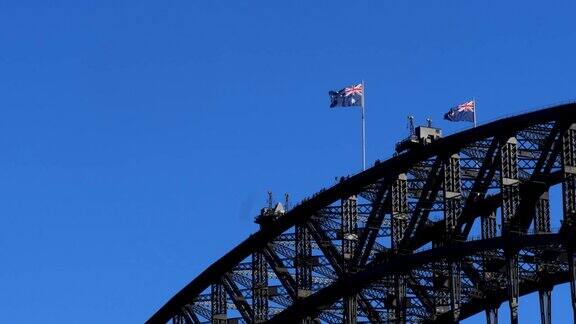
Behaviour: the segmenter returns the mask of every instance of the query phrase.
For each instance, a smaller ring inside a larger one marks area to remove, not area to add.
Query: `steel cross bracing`
[[[306,323],[316,321],[331,323],[442,323],[457,322],[483,311],[489,324],[497,322],[499,306],[506,301],[510,310],[510,322],[518,322],[519,297],[528,293],[539,293],[541,323],[551,323],[552,289],[556,284],[570,283],[573,309],[576,313],[576,105],[569,104],[504,119],[437,140],[425,146],[413,148],[352,177],[344,178],[332,188],[324,189],[287,212],[267,210],[260,221],[261,229],[213,264],[176,295],[150,319],[149,323],[222,323],[247,322]],[[562,215],[551,215],[552,210],[562,210]]]

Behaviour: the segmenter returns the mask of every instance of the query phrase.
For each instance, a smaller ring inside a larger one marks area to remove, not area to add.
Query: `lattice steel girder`
[[[494,210],[493,212],[487,215],[481,217],[481,234],[482,239],[484,239],[496,237],[497,233],[497,229],[496,214]]]
[[[275,253],[269,246],[264,249],[264,255],[268,263],[278,279],[291,298],[295,300],[297,293],[297,287],[296,283],[294,279],[281,259]]]
[[[357,200],[355,196],[342,200],[341,209],[341,239],[342,266],[345,272],[353,271],[355,270],[349,268],[354,265],[349,262],[353,259],[353,255],[358,237],[357,233],[358,231],[358,219]]]
[[[461,191],[460,168],[460,159],[458,154],[455,154],[446,159],[443,165],[443,172],[444,174],[443,185],[444,215],[444,220],[446,228],[446,239],[451,239],[453,233],[456,228],[462,209],[461,208],[461,202],[462,196]]]
[[[550,130],[543,144],[540,148],[541,152],[540,156],[534,168],[534,174],[548,174],[551,170],[554,165],[557,156],[560,150],[562,137],[558,136],[561,131],[565,131],[565,127],[563,126],[564,122],[554,122],[554,126]]]
[[[211,319],[212,324],[225,324],[227,321],[227,305],[226,292],[223,284],[221,280],[211,286],[211,294],[212,316],[212,321]]]
[[[519,294],[519,277],[518,256],[517,251],[511,249],[511,251],[508,251],[506,256],[507,260],[507,278],[508,296],[510,311],[510,324],[518,324],[518,316]]]
[[[186,323],[196,324],[200,324],[201,322],[194,310],[194,308],[186,307],[184,307],[182,311]]]
[[[544,135],[554,121],[562,121],[571,122],[576,121],[576,105],[569,104],[501,120],[440,139],[429,145],[412,149],[359,174],[345,179],[331,188],[320,192],[261,229],[208,268],[176,295],[149,320],[153,323],[165,322],[180,312],[184,305],[192,304],[197,297],[214,283],[257,250],[262,248],[274,240],[279,235],[288,231],[297,223],[304,222],[321,209],[334,203],[342,197],[357,195],[377,181],[393,178],[398,174],[404,172],[423,161],[433,161],[434,156],[451,154],[463,149],[468,145],[489,139],[520,133],[520,149],[530,153],[524,155],[529,159],[535,158],[538,151],[546,151],[540,148],[544,139]],[[409,247],[420,246],[436,233],[437,225],[427,225],[406,239],[410,241]],[[563,192],[574,191],[575,184],[569,178],[573,176],[568,168],[573,165],[563,163],[560,178],[568,189]],[[566,203],[571,199],[576,200],[573,194],[565,194],[566,215],[568,221],[576,210]],[[561,155],[562,159],[571,154],[563,149],[573,150],[573,145],[562,145]],[[547,157],[551,169],[559,166],[552,157]],[[525,167],[537,169],[529,160]],[[486,199],[477,206],[489,204],[490,199]],[[439,224],[441,234],[445,228],[445,224]],[[484,151],[478,149],[474,154],[482,155]],[[419,217],[420,222],[430,222],[425,218]],[[288,263],[292,262],[293,256],[286,259]],[[545,124],[540,132],[538,124]],[[569,222],[565,222],[563,228],[567,228]],[[525,171],[521,179],[526,180]],[[564,134],[561,141],[566,142]],[[463,314],[467,308],[463,307]],[[549,183],[557,180],[550,180]]]
[[[503,232],[519,231],[519,224],[511,223],[511,221],[516,214],[518,206],[520,202],[520,196],[517,161],[517,143],[516,138],[512,137],[502,142],[500,146],[500,155],[501,159],[500,168],[500,175],[502,198],[502,204],[501,211]]]
[[[353,296],[348,296],[344,297],[343,323],[348,324],[356,324],[357,322],[357,307],[358,309],[357,300],[357,295],[351,295]]]
[[[401,174],[393,184],[391,191],[391,245],[392,249],[398,249],[405,233],[408,220],[408,203],[407,182],[407,178],[405,174]]]
[[[494,178],[497,168],[500,164],[498,157],[500,153],[498,149],[499,143],[499,138],[494,137],[491,141],[490,145],[486,151],[485,155],[482,158],[482,163],[472,186],[467,197],[462,214],[458,223],[457,229],[461,229],[463,224],[467,222],[467,228],[462,232],[467,235],[472,225],[473,216],[471,217],[475,210],[474,205],[475,207],[477,201],[484,199],[487,191]]]
[[[569,248],[568,252],[569,274],[569,279],[571,291],[571,299],[573,311],[574,321],[576,321],[576,254],[573,248],[573,246]],[[571,241],[570,245],[574,245]],[[570,233],[573,234],[575,233]]]
[[[321,231],[317,222],[312,218],[306,225],[312,237],[317,243],[319,247],[323,254],[329,262],[331,266],[339,277],[342,277],[345,273],[343,266],[342,268],[343,261],[343,257],[338,252],[338,251],[329,238],[327,237],[325,232]],[[360,299],[359,304],[360,308],[363,309],[366,314],[376,314],[369,303],[365,303]],[[374,321],[378,323],[378,320]]]
[[[449,270],[450,279],[449,283],[450,293],[450,308],[452,312],[453,316],[453,321],[458,323],[460,314],[461,290],[461,265],[460,261],[450,261],[449,264],[450,269]]]
[[[432,271],[433,272],[433,276],[432,280],[435,297],[435,306],[433,318],[443,313],[450,312],[453,314],[452,322],[458,322],[459,318],[459,312],[461,297],[461,287],[460,260],[438,259],[434,264]],[[448,241],[434,244],[432,245],[436,247],[446,245]]]
[[[564,133],[562,137],[562,156],[561,154],[562,171],[564,175],[563,187],[563,201],[564,221],[572,225],[573,225],[576,219],[576,124],[572,124]]]
[[[430,288],[425,286],[418,280],[416,275],[418,271],[409,271],[409,274],[405,275],[406,284],[410,291],[415,295],[417,299],[425,309],[425,314],[434,314],[435,310],[435,304],[433,298],[429,293],[427,289]]]
[[[568,128],[562,135],[562,148],[561,161],[564,180],[562,184],[563,202],[563,223],[564,231],[571,235],[575,235],[576,217],[576,124],[572,124]],[[570,277],[571,299],[574,316],[576,316],[576,265],[575,244],[571,241],[567,246],[568,250],[569,270]]]
[[[343,199],[341,203],[341,252],[342,268],[345,275],[356,272],[356,265],[353,258],[357,240],[358,222],[357,200],[355,196],[353,196],[346,199]],[[344,308],[343,317],[344,324],[356,324],[357,320],[357,295],[353,295],[343,297]]]
[[[480,241],[456,242],[449,246],[444,246],[410,255],[401,255],[382,264],[374,265],[356,274],[338,281],[332,285],[317,292],[301,302],[297,302],[270,320],[270,323],[283,323],[297,320],[300,317],[315,311],[323,305],[332,304],[342,295],[351,295],[357,293],[364,287],[388,274],[404,271],[444,258],[455,259],[485,251],[508,248],[517,250],[531,246],[543,246],[554,245],[571,240],[571,238],[562,234],[536,234],[519,236],[513,240],[508,237],[499,237]],[[471,315],[469,306],[461,307],[461,320]],[[499,298],[506,299],[506,294],[500,294]],[[563,277],[553,283],[561,282]],[[528,288],[533,282],[527,282]]]
[[[296,274],[297,294],[298,298],[306,297],[312,292],[312,254],[311,237],[308,229],[306,225],[300,224],[295,227],[296,235],[296,258],[295,262]]]
[[[383,224],[385,215],[387,202],[390,202],[390,192],[388,182],[382,181],[373,201],[371,210],[364,229],[360,234],[354,255],[354,259],[353,263],[358,267],[363,267],[367,262],[379,232]]]
[[[506,288],[504,288],[496,291],[488,297],[484,298],[476,299],[468,303],[462,305],[461,312],[461,318],[466,318],[486,309],[493,309],[497,310],[499,305],[506,300],[507,296]],[[544,286],[551,286],[561,284],[568,281],[568,272],[560,272],[548,276],[544,282],[530,281],[524,281],[520,287],[520,296],[536,292]],[[449,321],[451,314],[447,313],[436,319],[436,321],[429,321],[436,323],[445,323]]]
[[[401,324],[406,322],[407,299],[406,295],[407,295],[406,279],[404,274],[395,274],[394,277],[394,302],[393,306],[395,318],[395,323]]]
[[[211,296],[208,296],[208,303],[207,307],[203,306],[201,306],[195,303],[191,305],[186,305],[185,307],[189,309],[191,313],[197,314],[201,316],[210,321],[212,320],[212,309],[210,309],[211,304],[210,299]]]
[[[223,279],[223,285],[227,293],[230,297],[237,310],[239,311],[243,319],[247,322],[251,322],[254,317],[254,312],[246,300],[241,291],[236,284],[230,275],[225,275]]]
[[[323,231],[318,223],[315,219],[311,219],[310,221],[305,224],[311,236],[316,242],[322,253],[326,258],[329,262],[331,267],[332,267],[338,276],[343,272],[341,267],[342,261],[339,252],[333,244],[331,238],[327,236],[327,233]]]
[[[502,193],[497,193],[476,201],[469,205],[466,205],[461,218],[468,218],[470,229],[474,218],[489,215],[501,206],[502,197]],[[424,228],[418,232],[410,239],[408,249],[413,250],[421,247],[437,237],[441,236],[445,229],[444,220],[434,223],[430,226]],[[562,182],[563,176],[561,170],[550,174],[542,179],[546,185],[548,187]],[[520,184],[520,191],[523,192],[533,190],[528,187],[535,185],[541,186],[541,183],[529,182]],[[466,210],[474,211],[466,217]],[[381,257],[376,257],[376,261],[383,259]],[[463,235],[467,237],[467,231],[464,231]]]
[[[550,214],[550,209],[549,194],[547,190],[537,199],[536,203],[534,223],[534,228],[537,233],[547,233],[551,231]]]
[[[462,196],[461,191],[460,168],[460,158],[458,154],[452,154],[444,163],[444,181],[443,185],[444,197],[444,221],[445,225],[444,244],[448,244],[453,239],[462,210],[461,203]],[[436,291],[444,297],[447,295],[449,303],[448,304],[453,315],[453,321],[458,323],[461,294],[461,284],[460,261],[444,261],[440,268],[447,267],[441,275],[447,275],[448,281],[448,287],[441,287]],[[442,298],[444,304],[446,298]]]
[[[410,218],[409,222],[399,246],[402,250],[407,244],[414,231],[419,229],[426,223],[431,206],[435,201],[442,183],[441,176],[442,176],[441,172],[442,160],[437,157],[434,163],[428,174],[427,179],[421,191],[421,194],[415,209]]]
[[[252,255],[252,294],[253,322],[256,323],[266,321],[268,317],[268,271],[264,254],[261,250]]]
[[[558,153],[561,142],[561,137],[557,134],[562,127],[556,123],[548,136],[544,140],[542,147],[542,153],[539,155],[532,174],[525,181],[520,187],[520,196],[515,215],[508,221],[516,225],[519,232],[526,232],[532,222],[532,219],[539,216],[533,211],[542,211],[543,213],[539,214],[543,222],[546,222],[546,218],[545,209],[538,208],[546,206],[539,203],[547,203],[541,199],[544,199],[549,186],[544,180],[550,176],[550,171]]]

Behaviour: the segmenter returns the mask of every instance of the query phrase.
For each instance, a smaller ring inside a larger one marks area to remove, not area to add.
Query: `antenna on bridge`
[[[427,120],[427,127],[430,127],[431,129],[432,125],[432,121],[431,117],[427,117],[426,122]]]
[[[271,191],[268,191],[268,200],[267,198],[268,207],[271,211],[273,207],[273,196]]]
[[[289,194],[287,193],[286,192],[284,196],[285,198],[285,205],[284,203],[285,210],[288,210],[290,208],[289,205]]]
[[[410,115],[408,117],[407,115],[408,122],[407,127],[409,131],[409,135],[414,135],[415,133],[414,120],[414,116]]]

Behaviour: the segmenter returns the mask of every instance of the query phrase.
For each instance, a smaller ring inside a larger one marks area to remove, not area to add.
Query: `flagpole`
[[[363,171],[366,170],[366,165],[365,138],[365,87],[364,80],[362,80],[362,98],[361,113],[362,133],[362,165]]]
[[[473,117],[474,115],[474,127],[478,126],[477,125],[476,112],[476,105],[475,98],[473,98],[473,101],[474,113]]]

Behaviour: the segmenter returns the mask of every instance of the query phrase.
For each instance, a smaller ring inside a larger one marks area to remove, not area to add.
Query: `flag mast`
[[[364,80],[362,80],[362,93],[361,114],[361,126],[362,154],[362,170],[365,171],[366,169],[366,165],[365,138],[365,87]]]

